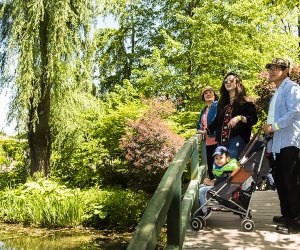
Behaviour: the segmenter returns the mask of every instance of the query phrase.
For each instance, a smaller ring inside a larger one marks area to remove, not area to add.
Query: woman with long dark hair
[[[241,78],[236,74],[230,71],[224,78],[220,91],[220,97],[217,108],[217,115],[213,122],[204,130],[200,130],[200,134],[210,134],[216,131],[216,139],[219,144],[228,148],[230,157],[238,159],[239,155],[247,143],[250,139],[252,126],[257,123],[257,114],[255,106],[246,95],[246,91],[242,83]]]

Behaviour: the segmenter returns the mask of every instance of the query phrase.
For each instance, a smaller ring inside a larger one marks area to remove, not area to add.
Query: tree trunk
[[[42,171],[45,177],[49,175],[50,169],[51,141],[49,120],[50,118],[50,98],[51,84],[50,84],[47,72],[48,56],[48,52],[47,45],[48,39],[47,35],[48,23],[49,18],[46,10],[45,9],[44,19],[41,23],[39,33],[40,44],[41,66],[42,71],[39,84],[40,94],[38,105],[36,107],[33,101],[34,97],[31,98],[30,108],[29,112],[28,135],[28,139],[30,150],[30,156],[31,160],[30,167],[30,174],[32,175],[38,171]],[[37,120],[35,117],[37,114]]]
[[[30,117],[33,118],[29,121],[28,128],[28,139],[30,150],[30,156],[31,160],[30,167],[30,174],[32,175],[37,171],[43,172],[44,176],[48,176],[50,169],[51,142],[49,121],[50,111],[50,93],[47,94],[40,102],[38,106],[38,121],[33,121],[34,109],[31,109],[30,113]]]

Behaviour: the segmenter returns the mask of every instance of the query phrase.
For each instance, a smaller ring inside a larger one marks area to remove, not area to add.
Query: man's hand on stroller
[[[264,124],[266,125],[262,125],[264,126],[262,127],[265,133],[268,134],[275,132],[274,131],[272,127],[272,124]]]

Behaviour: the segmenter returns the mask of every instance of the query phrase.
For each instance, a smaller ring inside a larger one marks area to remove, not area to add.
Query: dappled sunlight
[[[245,250],[268,249],[289,249],[298,250],[300,245],[300,233],[296,234],[281,234],[276,232],[276,224],[273,223],[272,219],[273,215],[280,214],[277,193],[275,192],[262,191],[254,193],[251,209],[252,218],[255,224],[255,230],[252,232],[244,232],[241,225],[241,218],[238,216],[230,212],[213,212],[212,216],[207,219],[205,228],[199,231],[195,231],[189,228],[187,231],[183,249],[189,249],[193,250],[198,249],[232,249],[236,250],[241,249]]]
[[[299,249],[300,243],[300,234],[296,234],[288,235],[280,234],[274,231],[273,232],[265,231],[261,231],[257,230],[253,232],[244,232],[239,229],[228,229],[216,228],[212,229],[212,231],[208,228],[202,231],[196,232],[195,231],[191,232],[194,237],[191,237],[188,242],[185,243],[184,249],[198,249],[202,248],[211,249],[278,249],[276,248],[285,249]]]

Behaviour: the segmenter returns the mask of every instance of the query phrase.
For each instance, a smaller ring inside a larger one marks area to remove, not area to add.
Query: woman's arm
[[[204,110],[203,108],[200,113],[198,121],[196,127],[197,130],[200,130],[201,129],[202,119],[203,114]]]
[[[206,130],[206,131],[208,135],[211,134],[216,131],[217,125],[217,120],[219,119],[218,115],[218,111],[217,110],[216,117],[212,120],[211,124],[209,124]]]
[[[243,104],[242,109],[240,113],[232,118],[228,124],[232,128],[236,126],[237,123],[241,122],[250,126],[251,126],[257,123],[258,120],[255,105],[251,102],[247,102]]]
[[[243,111],[242,114],[242,122],[246,123],[251,126],[255,125],[256,124],[258,120],[257,113],[255,105],[251,102],[246,102],[244,105]]]

